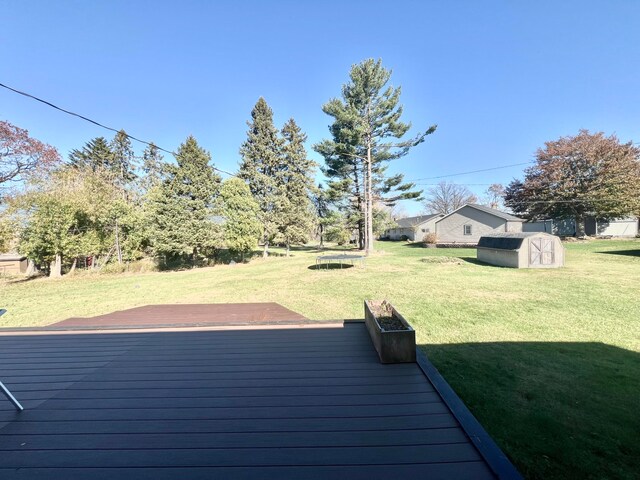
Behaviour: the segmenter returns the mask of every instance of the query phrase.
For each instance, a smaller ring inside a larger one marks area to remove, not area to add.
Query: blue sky
[[[436,122],[438,131],[389,170],[405,173],[407,179],[421,179],[529,161],[544,141],[576,133],[581,128],[617,134],[622,141],[640,141],[640,1],[484,1],[437,2],[433,1],[172,1],[5,1],[0,2],[0,81],[169,149],[174,149],[191,133],[211,152],[216,166],[235,172],[251,109],[260,95],[273,107],[278,126],[292,116],[308,135],[311,155],[320,161],[310,146],[328,136],[329,118],[322,113],[321,105],[339,93],[351,65],[367,58],[381,58],[385,66],[393,70],[392,84],[403,86],[404,119],[413,123],[414,133]],[[32,135],[57,147],[63,155],[94,137],[110,133],[0,88],[0,118],[29,130]],[[485,183],[503,182],[522,176],[521,166],[448,178],[481,193]],[[419,212],[421,205],[407,202],[404,206],[409,213]]]

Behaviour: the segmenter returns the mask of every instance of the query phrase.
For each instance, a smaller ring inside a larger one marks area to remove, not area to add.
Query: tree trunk
[[[576,215],[575,221],[576,231],[576,235],[579,239],[586,236],[586,226],[585,224],[586,222],[584,214],[579,214],[581,215]]]
[[[358,232],[358,247],[361,251],[365,249],[364,209],[364,191],[360,191],[359,169],[358,165],[354,163],[353,170],[355,191],[356,203],[357,210],[359,217],[357,224]]]
[[[364,244],[364,250],[368,256],[369,250],[368,223],[369,219],[368,212],[368,174],[367,176],[368,171],[365,164],[363,171],[363,194],[364,198],[363,205],[363,214],[362,212],[363,220],[364,232],[363,236]]]
[[[268,251],[269,243],[267,239],[265,238],[263,250],[263,258],[267,258],[268,256]]]
[[[32,276],[36,273],[35,271],[36,269],[33,260],[29,259],[28,262],[28,264],[26,272],[26,276],[28,277]]]
[[[367,216],[367,220],[366,224],[367,228],[366,241],[366,255],[372,254],[374,250],[373,228],[372,219],[373,221],[372,183],[372,169],[371,146],[371,142],[369,139],[367,147]]]
[[[61,270],[62,266],[62,259],[61,254],[57,253],[55,257],[55,260],[50,263],[50,278],[58,278],[62,276]]]
[[[122,254],[119,239],[119,232],[118,221],[116,218],[115,225],[115,241],[117,253],[118,263],[122,265]]]
[[[288,242],[286,245],[286,257],[289,257],[290,255],[290,246]]]
[[[319,247],[322,248],[324,247],[323,240],[323,235],[324,231],[323,226],[321,223],[319,226],[319,231],[320,243]]]
[[[71,268],[69,272],[70,275],[74,273],[76,269],[77,265],[77,256],[75,259],[74,257]]]

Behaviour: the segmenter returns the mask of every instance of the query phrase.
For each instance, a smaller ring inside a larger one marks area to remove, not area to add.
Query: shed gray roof
[[[554,236],[543,232],[501,232],[497,233],[494,233],[483,235],[478,242],[477,247],[482,248],[491,248],[505,250],[516,250],[520,248],[524,239],[537,236]]]
[[[442,214],[428,214],[430,215],[425,215],[410,217],[405,218],[396,220],[396,222],[400,228],[407,228],[415,226],[425,222],[441,215]]]
[[[6,253],[4,254],[0,254],[0,262],[3,261],[18,261],[26,259],[25,255],[21,255],[16,253]]]

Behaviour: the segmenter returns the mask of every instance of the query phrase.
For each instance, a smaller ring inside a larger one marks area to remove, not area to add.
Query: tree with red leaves
[[[6,182],[23,180],[26,176],[54,165],[60,161],[60,156],[55,148],[29,136],[28,131],[13,125],[6,121],[0,121],[0,185]]]
[[[505,190],[505,204],[516,213],[531,219],[576,219],[576,236],[585,236],[585,220],[588,215],[606,219],[611,219],[640,214],[640,149],[631,142],[622,144],[615,135],[607,136],[600,132],[594,134],[582,129],[576,136],[570,136],[547,142],[536,153],[536,163],[525,171],[524,181],[514,180]]]

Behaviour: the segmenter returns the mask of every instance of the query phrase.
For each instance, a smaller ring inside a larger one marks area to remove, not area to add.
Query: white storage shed
[[[494,265],[517,268],[557,268],[564,265],[564,249],[559,237],[541,232],[510,232],[483,235],[480,239],[477,246],[477,260]]]

